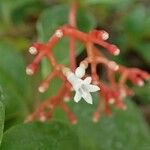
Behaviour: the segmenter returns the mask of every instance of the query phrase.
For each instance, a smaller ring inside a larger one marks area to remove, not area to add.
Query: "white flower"
[[[81,99],[82,97],[87,103],[92,104],[93,102],[92,97],[90,93],[91,92],[95,92],[101,89],[98,86],[90,84],[92,79],[91,77],[88,77],[83,80],[75,75],[75,74],[70,71],[67,73],[66,74],[67,78],[70,83],[72,84],[73,88],[76,92],[75,97],[74,95],[74,100],[75,102],[79,102]]]

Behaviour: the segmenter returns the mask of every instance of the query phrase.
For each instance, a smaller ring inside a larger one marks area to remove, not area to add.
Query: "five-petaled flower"
[[[75,90],[76,94],[75,92],[74,100],[75,102],[79,102],[81,99],[82,97],[87,103],[92,104],[93,104],[92,96],[91,96],[90,92],[95,92],[101,89],[96,85],[91,84],[92,79],[91,77],[87,77],[83,80],[76,75],[76,72],[75,74],[69,70],[68,70],[66,74],[66,76],[68,80],[72,85],[74,90]]]

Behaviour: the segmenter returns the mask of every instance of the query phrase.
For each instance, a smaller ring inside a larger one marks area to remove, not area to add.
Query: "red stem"
[[[75,71],[76,67],[76,52],[75,54],[76,46],[75,41],[76,41],[74,37],[70,37],[70,55],[69,53],[70,57],[70,67],[72,71]],[[73,1],[71,7],[69,15],[69,25],[72,27],[76,27],[76,14],[77,6],[76,1]]]

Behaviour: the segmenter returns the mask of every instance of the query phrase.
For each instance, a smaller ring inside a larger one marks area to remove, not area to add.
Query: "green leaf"
[[[146,31],[147,31],[145,36],[149,37],[150,31],[150,27],[149,29],[150,23],[150,17],[147,17],[146,24]],[[147,12],[149,15],[150,11],[149,8],[147,11],[149,12]]]
[[[79,142],[78,138],[71,128],[66,124],[62,122],[54,121],[53,122],[47,123],[42,123],[38,122],[27,124],[22,124],[15,126],[6,132],[4,135],[1,147],[1,150],[78,150],[79,148]]]
[[[1,17],[5,23],[12,23],[14,21],[15,21],[14,24],[15,23],[21,20],[23,18],[24,18],[25,15],[30,14],[28,13],[32,11],[28,9],[30,7],[31,9],[31,5],[33,9],[35,5],[41,1],[39,0],[15,0],[15,4],[14,1],[10,0],[1,0],[0,10],[1,16]],[[22,18],[21,17],[22,15]]]
[[[116,0],[118,1],[112,0],[91,0],[93,1],[89,0],[83,0],[88,4],[115,4],[120,3],[124,0]]]
[[[4,127],[11,126],[9,125],[22,120],[23,120],[24,117],[27,111],[27,102],[30,100],[29,95],[30,92],[28,91],[30,90],[26,74],[25,73],[25,66],[24,61],[21,55],[17,52],[15,51],[18,51],[11,46],[6,43],[2,43],[1,41],[0,46],[0,56],[2,56],[0,60],[0,84],[2,91],[3,98],[1,100],[3,103],[5,107],[6,113],[6,121],[5,119],[6,124],[8,124]]]
[[[95,110],[98,99],[97,97],[94,97],[94,105],[89,105],[84,101],[80,102],[77,104],[73,102],[70,102],[73,111],[76,115],[78,119],[78,124],[72,127],[79,137],[82,145],[81,149],[90,150],[134,150],[132,149],[141,150],[148,150],[150,146],[150,135],[148,127],[146,125],[144,120],[141,115],[139,111],[136,107],[131,101],[127,101],[127,109],[126,111],[116,110],[113,111],[113,116],[109,117],[104,115],[101,116],[101,120],[97,123],[93,123],[92,120],[92,116]],[[61,112],[61,113],[57,111],[55,114],[55,117],[65,120],[64,113]]]
[[[0,146],[1,144],[3,134],[4,124],[5,112],[4,107],[2,102],[0,100]],[[0,92],[0,94],[1,94],[1,93]]]
[[[38,17],[41,12],[41,10],[45,7],[43,2],[40,0],[32,0],[28,1],[26,0],[26,3],[25,4],[20,6],[21,7],[17,7],[16,10],[15,8],[11,15],[12,20],[15,25],[21,25],[21,23],[25,23],[26,21],[28,24],[28,19],[32,19],[33,15],[35,18]]]
[[[138,86],[134,87],[135,95],[136,99],[140,100],[142,102],[150,103],[150,91],[149,93],[150,89],[150,83],[145,84],[142,88],[140,87],[136,87]]]
[[[150,65],[150,56],[149,52],[150,48],[150,43],[148,43],[142,42],[144,43],[137,44],[135,51],[145,60],[148,65]]]
[[[124,28],[125,32],[128,36],[129,38],[128,40],[131,45],[134,45],[135,44],[144,37],[147,32],[149,28],[147,27],[147,23],[148,13],[147,15],[146,10],[144,6],[142,5],[135,5],[133,9],[129,11],[125,17],[124,18],[123,23],[122,21],[122,25]]]

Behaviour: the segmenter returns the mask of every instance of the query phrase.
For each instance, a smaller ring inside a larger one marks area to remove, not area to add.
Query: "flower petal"
[[[81,96],[80,92],[77,91],[74,97],[74,101],[77,102],[79,102],[81,98]]]
[[[91,94],[88,92],[84,93],[83,92],[82,96],[85,101],[90,104],[93,104],[93,102]]]
[[[77,69],[76,67],[75,74],[78,78],[82,78],[85,74],[85,68],[81,67],[78,67]]]
[[[90,77],[86,77],[84,80],[85,85],[86,84],[90,84],[92,80],[92,78]]]
[[[89,92],[95,92],[101,89],[96,85],[89,84],[91,85],[86,85],[86,89],[87,88]]]

